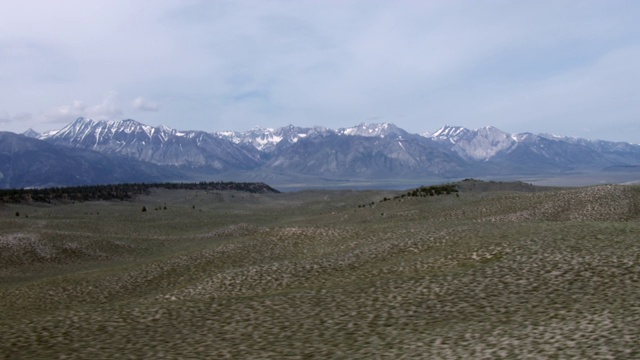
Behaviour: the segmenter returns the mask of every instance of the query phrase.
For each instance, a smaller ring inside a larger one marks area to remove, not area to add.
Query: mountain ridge
[[[113,121],[96,121],[92,119],[81,117],[61,129],[45,132],[40,134],[31,129],[26,130],[23,135],[44,140],[60,138],[70,130],[90,124],[108,129],[112,132],[123,131],[127,133],[138,132],[142,129],[150,137],[155,134],[159,134],[166,139],[172,136],[191,138],[201,133],[216,136],[230,141],[237,144],[251,144],[259,150],[264,150],[264,144],[268,143],[274,146],[283,140],[288,140],[291,144],[313,133],[335,133],[341,135],[373,137],[382,137],[390,135],[409,136],[416,135],[441,141],[448,141],[455,143],[468,137],[477,137],[479,133],[497,133],[509,137],[515,141],[528,135],[547,138],[553,140],[577,143],[610,144],[623,144],[627,146],[640,146],[629,142],[611,141],[600,139],[591,140],[583,138],[557,135],[549,133],[532,134],[528,132],[510,134],[490,125],[475,129],[471,129],[461,126],[444,125],[433,133],[427,132],[422,134],[410,133],[390,122],[380,123],[362,123],[346,128],[331,129],[323,126],[299,127],[292,124],[277,128],[272,128],[257,126],[247,131],[221,131],[207,132],[199,130],[179,130],[162,125],[156,127],[144,124],[132,119],[128,119]],[[256,141],[258,137],[263,141]],[[114,131],[113,127],[120,128]]]
[[[432,133],[412,134],[391,123],[361,123],[348,128],[302,127],[291,125],[278,128],[256,127],[246,131],[207,132],[196,130],[179,130],[164,126],[150,126],[131,119],[115,121],[98,121],[91,119],[79,118],[62,128],[41,134],[29,130],[23,134],[25,139],[41,141],[64,148],[70,157],[73,149],[97,152],[111,159],[126,159],[169,169],[182,175],[182,180],[232,177],[236,180],[258,180],[262,177],[294,182],[301,179],[381,180],[393,181],[425,178],[452,179],[468,177],[503,177],[569,174],[579,172],[600,172],[606,169],[625,169],[626,173],[640,165],[640,146],[628,143],[531,133],[510,134],[492,126],[471,130],[460,126],[445,125]]]

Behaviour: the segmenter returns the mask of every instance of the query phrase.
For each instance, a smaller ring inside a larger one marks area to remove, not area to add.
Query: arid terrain
[[[131,201],[109,201],[7,204],[0,205],[0,359],[76,359],[133,358],[342,359],[491,359],[495,358],[526,359],[640,359],[640,185],[610,185],[566,189],[468,181],[460,184],[460,192],[434,196],[393,198],[407,191],[306,191],[275,194],[252,194],[243,192],[154,189],[149,196],[140,196]]]

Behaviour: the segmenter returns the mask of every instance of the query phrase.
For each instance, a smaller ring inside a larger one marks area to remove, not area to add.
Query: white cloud
[[[640,89],[637,85],[640,81],[640,69],[636,66],[640,61],[640,45],[612,51],[587,64],[547,78],[521,84],[511,84],[497,92],[484,97],[484,103],[473,109],[484,122],[492,121],[498,127],[514,126],[533,132],[546,132],[550,129],[559,134],[614,140],[632,140],[624,129],[629,125],[636,124],[640,115],[640,111],[628,105],[640,99]]]
[[[93,105],[87,105],[79,100],[75,100],[69,105],[62,105],[54,107],[41,114],[40,118],[44,122],[54,124],[65,124],[70,122],[79,117],[91,118],[97,120],[120,120],[124,113],[118,102],[118,94],[112,91],[105,94],[101,102]]]
[[[111,92],[106,93],[100,103],[85,108],[86,117],[88,117],[99,120],[119,120],[123,116],[124,112],[118,101],[118,93],[114,91],[109,91]]]
[[[620,51],[640,45],[637,23],[640,13],[640,2],[628,1],[609,3],[588,0],[576,2],[546,0],[530,2],[415,1],[395,2],[367,0],[323,1],[198,1],[156,0],[151,7],[144,1],[115,0],[107,2],[68,0],[63,7],[59,2],[26,0],[0,3],[0,112],[35,114],[21,124],[37,128],[42,121],[66,123],[79,115],[107,119],[136,115],[141,122],[207,130],[220,130],[219,125],[239,130],[258,124],[265,126],[298,125],[352,126],[375,113],[413,132],[431,131],[448,122],[470,127],[496,125],[507,131],[527,131],[532,124],[544,124],[548,132],[559,132],[560,120],[567,127],[597,129],[621,119],[639,118],[634,82],[637,56]],[[115,94],[101,98],[106,90],[116,90],[123,99],[134,99],[120,107]],[[9,115],[0,117],[3,129],[19,124]],[[607,108],[616,114],[603,120]],[[596,103],[599,111],[585,111]],[[604,62],[615,53],[621,57]],[[620,129],[619,136],[632,136]],[[556,120],[543,122],[541,116]],[[83,100],[69,104],[69,99]]]
[[[79,100],[74,100],[71,105],[61,105],[50,109],[43,114],[43,116],[46,122],[54,123],[58,123],[69,122],[76,118],[86,116],[86,106]]]
[[[8,127],[12,129],[14,128],[19,129],[15,132],[23,132],[27,130],[27,129],[34,120],[34,116],[32,114],[28,113],[9,114],[9,113],[4,112],[0,114],[0,122],[4,127]]]
[[[142,97],[137,97],[132,101],[132,105],[134,109],[139,111],[156,112],[159,110],[159,106],[160,105],[155,102],[149,101]]]

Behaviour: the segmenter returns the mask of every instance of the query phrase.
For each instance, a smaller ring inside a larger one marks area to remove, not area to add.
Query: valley
[[[544,187],[467,179],[456,184],[459,192],[431,196],[405,196],[409,190],[312,190],[265,193],[154,188],[132,200],[6,204],[0,204],[0,304],[2,304],[0,358],[281,358],[453,358],[640,358],[637,330],[640,326],[640,187],[635,185],[604,185],[576,188]]]

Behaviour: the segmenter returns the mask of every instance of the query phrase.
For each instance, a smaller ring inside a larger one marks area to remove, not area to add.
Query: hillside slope
[[[47,187],[130,182],[155,181],[166,181],[182,179],[181,173],[175,168],[163,167],[133,159],[115,156],[108,156],[101,153],[85,149],[72,149],[62,146],[58,146],[39,140],[7,132],[0,132],[0,188]]]

